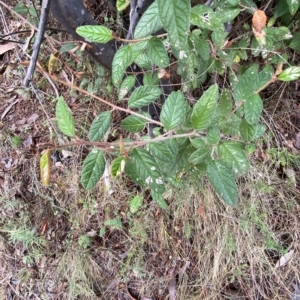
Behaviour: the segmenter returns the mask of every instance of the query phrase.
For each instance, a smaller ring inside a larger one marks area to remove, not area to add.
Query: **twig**
[[[164,125],[160,122],[144,116],[136,112],[129,109],[123,108],[118,106],[91,93],[81,88],[63,81],[59,80],[55,75],[51,75],[44,71],[42,72],[44,72],[54,80],[62,84],[78,91],[100,101],[101,102],[111,107],[115,110],[118,110],[123,111],[129,114],[135,115],[153,124],[156,124],[160,126],[162,126]]]
[[[26,75],[24,80],[23,83],[25,87],[28,87],[31,80],[32,80],[34,71],[35,69],[41,44],[44,36],[45,28],[49,13],[50,9],[51,0],[43,0],[40,20],[37,32],[36,39],[34,45],[29,67],[28,67]]]
[[[103,150],[114,151],[115,151],[117,146],[118,148],[120,144],[119,141],[115,142],[96,142],[84,141],[80,140],[78,141],[64,144],[60,145],[55,145],[51,143],[43,143],[37,144],[38,149],[39,148],[46,147],[52,147],[47,149],[53,151],[54,150],[68,147],[79,146],[94,146],[103,149]],[[134,142],[124,142],[125,147],[126,146],[132,146],[132,148],[140,147],[151,143],[169,140],[171,139],[198,136],[197,132],[193,131],[188,133],[166,136],[162,136],[152,139],[142,141]]]
[[[138,39],[125,39],[118,37],[113,33],[113,37],[115,40],[127,43],[136,43],[141,41],[145,41],[149,40],[152,36],[150,37]],[[168,35],[166,32],[165,34],[161,34],[156,36],[158,38],[164,37]]]

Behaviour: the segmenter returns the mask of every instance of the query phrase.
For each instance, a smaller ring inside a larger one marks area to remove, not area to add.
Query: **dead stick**
[[[25,87],[29,86],[30,81],[32,81],[33,75],[36,65],[41,44],[44,36],[45,28],[49,13],[50,8],[51,0],[43,0],[41,14],[41,16],[38,28],[35,42],[33,48],[33,50],[29,66],[23,83]]]

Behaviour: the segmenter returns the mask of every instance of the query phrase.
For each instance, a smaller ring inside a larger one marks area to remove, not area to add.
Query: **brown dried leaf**
[[[253,16],[252,21],[252,25],[255,31],[259,33],[261,33],[263,28],[265,27],[267,20],[267,16],[266,16],[264,11],[260,10],[256,10]]]
[[[279,261],[278,260],[275,266],[275,269],[277,269],[277,268],[285,266],[291,259],[294,253],[294,250],[293,249],[291,250],[280,258]]]
[[[10,50],[14,49],[14,44],[11,42],[1,45],[0,46],[0,55],[1,55]]]
[[[42,155],[40,159],[40,171],[41,181],[43,185],[48,186],[50,181],[51,171],[51,152],[50,150],[46,150]]]

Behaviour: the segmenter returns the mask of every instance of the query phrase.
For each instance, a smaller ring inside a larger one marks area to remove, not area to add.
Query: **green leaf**
[[[38,18],[38,15],[35,7],[33,6],[29,6],[28,11],[31,16],[35,18]]]
[[[152,62],[148,55],[145,53],[143,52],[141,53],[136,57],[134,61],[140,68],[151,69],[152,67]]]
[[[298,0],[286,0],[287,4],[289,8],[289,11],[292,16],[296,13],[299,8],[299,3],[300,1]]]
[[[121,122],[121,127],[130,132],[139,132],[143,130],[147,122],[146,120],[135,115],[131,115],[127,117]]]
[[[163,27],[168,33],[168,37],[172,46],[177,49],[181,50],[185,48],[187,37],[186,33],[189,31],[190,23],[189,17],[190,17],[190,0],[180,0],[182,1],[174,0],[155,0],[158,6],[158,10]]]
[[[147,150],[136,148],[130,152],[130,158],[126,161],[125,170],[126,174],[135,182],[140,185],[144,187],[148,186],[152,189],[157,193],[162,194],[165,190],[164,183],[158,167],[154,159]]]
[[[59,97],[56,106],[56,117],[58,124],[58,126],[62,133],[63,133],[68,136],[73,137],[75,134],[74,122],[73,117],[67,104],[63,98],[64,97]]]
[[[153,37],[149,40],[148,45],[146,52],[147,51],[148,56],[154,64],[161,68],[166,68],[169,64],[169,59],[168,54],[162,42],[159,38],[155,37]]]
[[[237,8],[229,8],[223,9],[225,8],[220,8],[216,13],[219,19],[222,23],[226,23],[231,21],[236,18],[239,14],[241,10]]]
[[[174,155],[170,150],[167,144],[167,142],[163,142],[164,141],[160,142],[154,143],[149,144],[149,149],[152,154],[157,161],[168,162],[170,162],[174,157]]]
[[[202,97],[198,100],[193,109],[192,115],[191,116],[191,120],[193,128],[200,131],[205,129],[209,127],[216,109],[219,94],[218,91],[218,87],[215,83],[215,85],[211,86],[208,90],[203,93]]]
[[[162,195],[154,192],[152,190],[151,192],[151,196],[153,201],[157,203],[160,208],[165,210],[169,207],[168,206]]]
[[[289,45],[290,48],[294,50],[299,54],[300,54],[300,32],[298,31],[293,34],[293,37],[291,43]]]
[[[143,14],[136,27],[134,33],[134,38],[136,39],[140,39],[148,36],[162,28],[162,24],[160,19],[159,16],[158,10],[158,6],[156,2],[153,2]]]
[[[111,124],[111,111],[105,111],[98,115],[93,121],[88,134],[88,137],[90,141],[98,141],[102,139],[107,132]]]
[[[205,39],[201,38],[200,38],[196,41],[199,42],[195,45],[196,47],[196,49],[202,59],[205,61],[209,60],[210,56],[210,48],[209,44]]]
[[[159,98],[161,93],[161,89],[157,87],[149,86],[141,86],[137,88],[136,88],[130,97],[128,101],[128,106],[131,108],[137,108],[148,105],[149,104],[153,102]]]
[[[190,139],[192,145],[196,148],[204,148],[206,145],[206,143],[204,139],[202,138],[193,138],[195,139]]]
[[[219,149],[220,158],[229,165],[231,166],[233,171],[235,175],[241,175],[245,173],[249,170],[250,167],[249,162],[242,147],[242,144],[238,142],[229,141],[225,141],[220,144]]]
[[[128,45],[119,49],[114,56],[112,64],[112,81],[114,85],[114,86],[118,87],[120,84],[124,76],[126,69],[132,62],[132,51],[131,47]]]
[[[126,9],[129,5],[130,4],[130,0],[117,0],[116,5],[116,7],[118,11],[122,11]]]
[[[189,158],[189,162],[193,163],[194,164],[198,164],[206,161],[210,154],[211,150],[207,148],[201,148],[199,149],[198,149],[194,152],[193,152]]]
[[[256,64],[252,64],[244,73],[238,80],[238,82],[231,81],[231,82],[233,86],[233,90],[236,101],[239,102],[246,99],[254,93],[255,89],[255,84],[258,72],[258,65]]]
[[[118,101],[121,101],[128,93],[133,87],[135,83],[136,79],[134,75],[130,75],[125,78],[120,87],[118,97]]]
[[[238,193],[237,188],[234,177],[230,168],[225,162],[215,160],[210,162],[207,166],[207,176],[211,184],[218,195],[223,199],[225,203],[232,206],[236,204],[238,200]]]
[[[263,135],[266,129],[267,128],[263,125],[257,124],[250,125],[245,119],[241,121],[240,128],[240,133],[243,139],[247,141],[253,141],[257,139]]]
[[[245,104],[244,103],[244,108],[245,118],[249,124],[257,124],[259,121],[260,117],[263,107],[263,103],[259,95],[257,94],[253,94],[253,95],[247,98]]]
[[[223,118],[225,118],[230,115],[232,111],[233,103],[230,91],[227,89],[222,89],[221,93],[220,94],[220,102],[217,108],[217,115]]]
[[[133,214],[137,212],[142,205],[143,203],[143,197],[138,195],[136,196],[129,201],[129,208],[131,213]]]
[[[220,139],[221,135],[220,137],[220,132],[219,128],[215,126],[212,126],[207,129],[207,139],[208,143],[212,144],[210,145],[215,145],[219,143]]]
[[[13,9],[14,11],[23,16],[24,14],[25,16],[28,12],[28,7],[25,5],[21,3],[19,3],[15,5]]]
[[[222,21],[218,18],[218,14],[215,13],[210,7],[206,5],[200,4],[201,5],[197,5],[192,8],[190,16],[190,20],[192,24],[198,26],[203,29],[207,29],[213,31],[224,31],[224,26]]]
[[[130,43],[131,50],[132,48],[132,53],[138,52],[139,53],[147,48],[148,44],[148,40],[145,41],[135,42],[131,44]]]
[[[84,160],[83,165],[81,176],[81,182],[83,186],[86,190],[89,190],[93,188],[98,182],[102,176],[104,172],[105,168],[105,161],[104,156],[101,150],[97,149],[93,149]]]
[[[300,76],[300,67],[297,67],[293,66],[295,67],[290,67],[284,70],[278,77],[279,80],[284,81],[290,81],[297,80]]]
[[[113,38],[111,30],[104,26],[94,25],[85,25],[76,28],[76,33],[79,35],[92,42],[101,43],[106,43],[109,41],[113,39]]]
[[[125,158],[122,156],[120,156],[113,160],[111,164],[111,173],[112,177],[115,177],[123,173],[125,166]]]
[[[114,219],[110,219],[106,220],[105,219],[104,226],[109,226],[113,228],[111,229],[121,229],[122,227],[122,222],[120,218],[118,217]]]
[[[160,119],[164,126],[166,130],[170,130],[175,128],[182,124],[185,118],[186,112],[186,102],[183,94],[181,91],[175,92],[173,91],[168,97],[163,106],[161,111],[160,118]]]
[[[152,73],[145,73],[143,77],[143,83],[144,85],[148,85],[152,86],[154,85],[158,85],[159,81],[158,74],[158,72],[156,71]]]

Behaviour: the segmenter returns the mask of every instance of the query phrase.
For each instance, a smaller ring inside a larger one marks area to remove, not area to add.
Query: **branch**
[[[164,125],[160,122],[146,117],[142,115],[137,112],[133,111],[132,110],[120,107],[89,92],[81,88],[63,81],[59,80],[55,75],[51,75],[49,74],[44,70],[41,71],[46,74],[54,80],[64,85],[76,90],[93,98],[98,100],[103,103],[111,107],[115,110],[118,110],[123,111],[129,114],[135,115],[143,119],[144,119],[150,123],[155,124],[159,126],[163,126]]]
[[[37,144],[38,149],[39,148],[46,147],[52,147],[47,149],[53,151],[54,150],[68,147],[79,146],[92,146],[100,148],[107,151],[111,151],[115,152],[116,148],[120,146],[120,142],[119,141],[115,142],[92,142],[79,140],[79,141],[64,144],[60,145],[50,144],[52,143],[43,143]],[[152,143],[169,140],[171,139],[182,138],[186,137],[199,136],[199,133],[198,133],[194,131],[189,133],[173,135],[166,136],[162,136],[152,139],[142,141],[134,142],[124,142],[123,145],[126,146],[133,148],[139,147]]]
[[[29,68],[28,66],[27,72],[25,78],[23,82],[24,86],[28,88],[30,81],[32,81],[33,75],[36,65],[41,44],[44,36],[45,30],[45,28],[47,21],[50,9],[51,0],[43,0],[40,20],[37,32],[36,39],[34,43],[33,50],[31,58]]]

